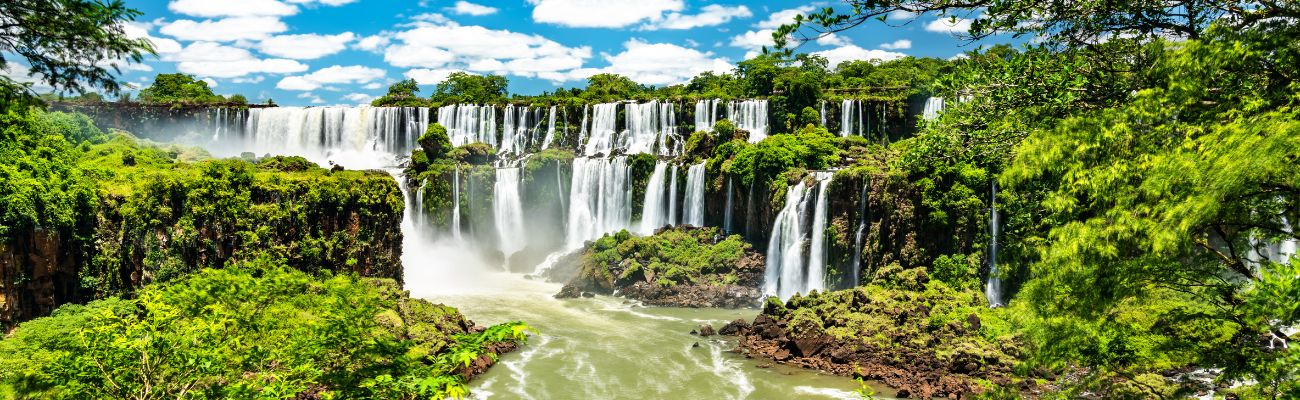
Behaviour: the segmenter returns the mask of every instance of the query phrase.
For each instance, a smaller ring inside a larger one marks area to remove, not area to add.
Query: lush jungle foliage
[[[195,399],[308,397],[325,398],[459,398],[467,395],[466,378],[469,368],[481,359],[495,359],[498,351],[523,343],[531,328],[517,321],[477,330],[456,309],[408,297],[393,280],[358,278],[354,275],[324,275],[318,278],[264,258],[224,269],[207,269],[171,283],[148,286],[132,299],[112,297],[86,304],[63,306],[51,316],[23,323],[0,343],[0,397],[68,399],[103,398],[191,398]]]
[[[739,236],[719,236],[718,228],[684,229],[665,229],[655,235],[640,237],[634,236],[625,230],[598,239],[589,246],[583,260],[583,275],[610,282],[612,287],[624,286],[628,282],[649,280],[660,286],[669,286],[681,284],[703,284],[718,285],[733,284],[738,282],[737,265],[752,247]]]
[[[229,104],[242,105],[247,103],[247,99],[242,95],[233,95],[228,98],[214,93],[206,81],[196,79],[192,76],[179,73],[172,74],[158,74],[151,85],[139,91],[138,102],[175,105],[218,104]]]

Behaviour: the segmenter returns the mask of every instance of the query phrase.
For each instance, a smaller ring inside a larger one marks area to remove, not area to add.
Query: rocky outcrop
[[[575,298],[590,294],[617,295],[657,306],[738,308],[756,306],[760,298],[765,259],[738,236],[722,238],[714,228],[675,227],[662,229],[650,237],[633,237],[625,231],[615,235],[608,235],[588,245],[579,262],[579,272],[557,293],[556,298]]]
[[[979,381],[989,381],[1000,387],[1029,387],[1013,378],[1013,367],[1021,351],[1020,344],[1012,337],[988,337],[993,334],[983,328],[982,318],[989,318],[976,293],[958,292],[937,283],[926,290],[872,286],[792,298],[784,304],[772,298],[752,323],[739,319],[719,329],[720,334],[739,336],[739,350],[747,356],[765,358],[781,363],[882,382],[898,390],[898,397],[932,398],[937,397],[964,398],[984,390]],[[916,274],[896,269],[890,273]]]

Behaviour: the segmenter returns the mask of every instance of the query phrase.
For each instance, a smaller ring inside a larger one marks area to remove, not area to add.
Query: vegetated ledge
[[[282,260],[259,259],[222,269],[206,269],[174,281],[147,285],[136,298],[110,297],[83,305],[69,304],[50,315],[23,323],[0,342],[0,391],[23,398],[117,398],[160,397],[237,398],[288,397],[300,399],[349,398],[460,398],[468,394],[468,381],[496,362],[498,356],[521,345],[533,329],[516,321],[483,328],[466,319],[457,309],[411,297],[392,278],[358,278],[355,274],[313,275],[285,267]]]
[[[589,243],[581,254],[576,275],[557,293],[556,298],[572,298],[594,294],[616,295],[641,301],[646,304],[658,306],[735,308],[756,306],[760,297],[765,259],[738,235],[721,236],[716,228],[701,228],[682,226],[661,228],[653,236],[637,237],[624,230]]]
[[[720,329],[719,334],[739,336],[738,350],[748,357],[769,358],[776,362],[879,381],[898,390],[897,397],[962,397],[996,388],[1014,387],[1022,391],[1033,391],[1032,382],[1013,376],[1015,367],[1022,353],[1022,345],[1011,333],[1010,325],[985,306],[978,291],[953,289],[940,281],[928,279],[924,268],[903,269],[890,265],[877,270],[875,284],[847,290],[794,296],[784,303],[771,297],[753,323],[738,319]]]

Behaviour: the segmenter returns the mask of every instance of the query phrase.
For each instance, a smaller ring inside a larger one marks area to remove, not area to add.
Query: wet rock
[[[695,342],[692,346],[692,348],[698,348],[700,347],[700,343],[699,342]]]
[[[723,326],[718,332],[719,334],[728,336],[739,335],[749,331],[750,327],[749,323],[742,319],[738,319]]]
[[[711,324],[705,324],[700,327],[699,331],[699,335],[705,337],[713,336],[717,333]]]
[[[899,389],[896,394],[895,397],[900,398],[908,398],[911,396],[911,392],[906,389]]]
[[[582,292],[581,295],[581,297],[586,298],[594,298],[595,296],[595,294],[591,292]]]
[[[692,335],[699,335],[699,332],[696,330],[694,329],[689,332]]]
[[[967,320],[971,330],[976,331],[980,330],[981,324],[981,320],[977,315],[972,313],[968,315]]]

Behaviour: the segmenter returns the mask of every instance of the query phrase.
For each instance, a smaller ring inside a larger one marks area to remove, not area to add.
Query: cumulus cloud
[[[353,47],[360,50],[378,53],[382,51],[384,47],[391,43],[391,34],[381,33],[382,34],[373,35],[360,38]]]
[[[462,26],[449,22],[442,25],[424,24],[405,31],[397,32],[393,36],[396,43],[385,48],[384,60],[396,67],[442,70],[463,69],[472,71],[535,77],[543,73],[554,73],[580,68],[585,60],[591,57],[591,49],[587,47],[568,47],[539,35],[532,35],[503,30],[493,30],[478,26]]]
[[[888,13],[885,21],[909,21],[919,16],[920,14],[902,10],[896,10]]]
[[[221,42],[243,40],[258,40],[287,30],[287,26],[276,17],[235,17],[216,20],[195,21],[191,20],[177,20],[162,26],[159,32],[175,38],[188,41],[206,41]]]
[[[282,2],[278,0],[173,0],[168,4],[168,8],[175,13],[180,14],[206,18],[221,17],[286,16],[293,15],[298,12],[297,7]]]
[[[311,92],[305,92],[298,95],[297,98],[306,99],[312,104],[322,104],[326,102],[323,99]]]
[[[382,83],[377,82],[373,82],[362,86],[363,89],[372,90],[379,89],[383,87]]]
[[[357,104],[368,104],[375,99],[375,96],[361,93],[351,93],[343,96],[344,99]]]
[[[29,67],[15,62],[9,62],[4,68],[0,68],[0,76],[4,76],[17,82],[24,83],[28,83],[32,84],[32,90],[40,92],[47,92],[54,89],[42,80],[32,76]]]
[[[461,15],[481,16],[493,14],[497,12],[498,8],[473,3],[461,0],[463,1],[457,1],[454,6],[450,8],[453,13]]]
[[[665,29],[681,30],[720,25],[726,23],[735,18],[748,18],[754,16],[748,7],[742,5],[731,7],[712,4],[702,7],[699,13],[690,15],[676,12],[669,13],[666,17],[653,24],[647,24],[641,28],[646,30]]]
[[[214,88],[218,86],[218,82],[214,79],[210,78],[202,78],[201,80],[205,82],[209,87]]]
[[[752,30],[738,35],[732,38],[730,42],[731,46],[748,50],[747,51],[744,58],[751,58],[761,53],[761,48],[774,46],[772,35],[775,31],[771,29],[761,29],[756,31]]]
[[[711,53],[666,43],[651,43],[633,38],[624,43],[625,50],[615,55],[602,55],[610,66],[597,69],[587,68],[574,71],[566,77],[554,76],[541,76],[554,81],[561,81],[566,79],[581,79],[599,73],[611,73],[623,75],[639,83],[649,85],[666,85],[684,82],[703,72],[709,71],[723,73],[731,70],[735,67],[725,59],[716,57]]]
[[[307,70],[307,66],[294,60],[282,59],[260,59],[254,56],[247,50],[210,42],[193,42],[177,53],[163,56],[162,60],[177,62],[177,69],[181,72],[203,77],[224,78],[233,78],[258,73],[280,74],[301,72]]]
[[[128,22],[122,24],[123,32],[128,38],[135,39],[147,39],[153,44],[155,52],[161,55],[176,53],[180,51],[182,47],[176,40],[151,36],[150,31],[153,26],[151,24],[136,22]]]
[[[305,34],[293,35],[282,35],[270,37],[261,41],[257,46],[258,50],[268,55],[287,58],[305,60],[315,59],[334,54],[344,50],[349,42],[355,39],[356,35],[350,32],[346,32],[336,35]]]
[[[352,3],[358,0],[286,0],[290,3],[302,4],[307,5],[318,4],[328,6],[338,6]]]
[[[683,0],[528,0],[534,7],[532,16],[535,22],[553,24],[570,27],[609,28],[617,28],[629,26],[644,21],[657,21],[667,12],[681,12],[685,6]]]
[[[890,50],[899,50],[910,49],[912,46],[912,41],[905,39],[900,39],[893,42],[881,44],[879,47],[883,49]]]
[[[887,61],[902,58],[906,56],[906,54],[875,49],[864,49],[855,45],[847,45],[832,49],[812,53],[827,58],[829,66],[836,66],[842,62],[847,61],[859,60],[878,61]]]
[[[446,80],[449,75],[456,72],[469,72],[458,69],[428,69],[423,68],[419,69],[411,69],[404,73],[404,76],[416,80],[417,83],[429,85],[440,83]]]
[[[344,66],[334,65],[305,75],[285,77],[278,82],[276,87],[283,90],[304,91],[312,91],[329,84],[357,84],[368,83],[383,78],[385,70],[356,65],[352,66]]]
[[[834,33],[828,33],[818,38],[817,38],[815,42],[820,45],[827,46],[840,46],[845,45],[851,43],[848,39],[842,36],[838,35]]]
[[[801,15],[814,10],[814,6],[802,6],[796,8],[781,10],[770,14],[768,18],[758,23],[755,28],[764,29],[774,29],[778,28],[782,25],[792,23],[796,15]]]
[[[973,19],[958,18],[954,19],[946,18],[932,20],[924,26],[925,30],[932,32],[954,34],[963,34],[969,32]]]

